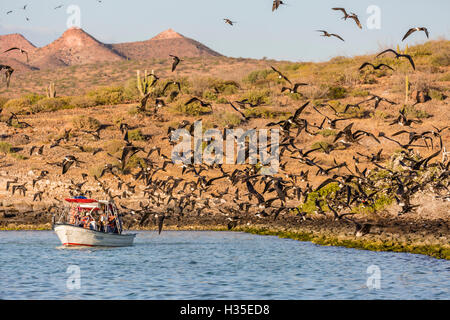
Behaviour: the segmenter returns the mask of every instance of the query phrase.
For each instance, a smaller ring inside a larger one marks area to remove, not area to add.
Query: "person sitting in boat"
[[[89,219],[90,220],[88,215],[86,215],[81,219],[81,223],[80,226],[87,229],[89,228],[89,221],[90,223]]]
[[[100,218],[99,227],[100,231],[105,232],[107,232],[107,219],[105,214],[103,212],[100,216]]]
[[[72,207],[70,211],[70,218],[69,223],[73,225],[76,225],[78,223],[79,219],[79,217],[78,212],[76,207]]]
[[[92,230],[97,230],[96,222],[95,219],[89,219],[90,223],[89,221],[89,229]]]
[[[117,230],[115,217],[112,215],[110,216],[109,217],[109,222],[107,226],[107,232],[114,233],[118,233]]]
[[[103,223],[101,219],[101,216],[97,222],[97,231],[104,232],[104,228]]]

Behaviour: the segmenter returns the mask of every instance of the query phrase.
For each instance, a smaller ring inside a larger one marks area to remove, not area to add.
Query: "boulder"
[[[416,103],[424,103],[431,100],[431,98],[429,95],[429,90],[425,89],[426,90],[416,90],[412,92],[412,96]]]

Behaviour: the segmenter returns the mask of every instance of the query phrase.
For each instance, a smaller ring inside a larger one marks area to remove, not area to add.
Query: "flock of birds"
[[[28,4],[26,4],[19,8],[19,9],[24,11],[25,12],[27,10],[28,6]],[[61,4],[57,6],[52,9],[56,10],[60,9],[64,7],[64,4]],[[8,10],[6,13],[6,15],[9,15],[14,13],[14,10]],[[29,22],[30,20],[31,19],[27,16],[25,16],[25,20]],[[102,0],[95,0],[99,3],[102,3]]]
[[[146,200],[139,202],[139,208],[132,209],[121,205],[122,209],[130,212],[140,226],[147,225],[152,218],[161,232],[164,220],[168,218],[182,219],[187,213],[199,216],[219,214],[227,218],[229,229],[234,229],[244,217],[276,220],[282,216],[294,213],[299,222],[312,219],[301,207],[309,202],[311,193],[318,192],[331,184],[338,186],[335,192],[329,193],[326,199],[314,198],[315,214],[327,216],[327,212],[333,212],[334,220],[354,223],[356,236],[366,235],[374,225],[369,223],[360,223],[351,217],[362,207],[374,207],[377,196],[392,195],[400,207],[400,215],[412,212],[417,206],[412,203],[413,196],[422,191],[431,191],[438,195],[442,191],[449,193],[450,160],[441,135],[448,127],[424,131],[412,130],[412,125],[422,124],[420,120],[408,118],[404,110],[400,110],[398,117],[388,125],[404,127],[390,137],[381,131],[376,135],[367,131],[353,128],[356,123],[352,122],[339,129],[338,123],[351,120],[350,111],[372,103],[375,111],[382,102],[394,105],[398,103],[377,95],[371,95],[361,102],[346,105],[344,111],[338,111],[332,105],[325,103],[313,105],[308,101],[296,110],[292,116],[285,120],[268,123],[267,128],[278,127],[281,133],[280,152],[280,173],[272,176],[262,174],[260,165],[248,165],[231,169],[220,164],[178,165],[158,147],[144,148],[133,144],[129,138],[130,125],[123,123],[118,128],[125,144],[118,158],[110,154],[111,162],[106,164],[100,174],[92,177],[98,187],[89,189],[88,182],[93,182],[88,174],[81,173],[82,183],[71,181],[70,192],[72,196],[91,196],[97,191],[111,198],[127,199],[134,195]],[[356,153],[353,165],[335,160],[331,166],[324,165],[312,155],[323,152],[330,156],[338,150],[347,150],[359,144],[364,139],[370,139],[381,146],[383,139],[398,145],[402,149],[396,160],[402,170],[395,170],[382,164],[387,158],[382,148],[371,154]],[[105,151],[100,148],[88,151],[76,144],[71,146],[71,131],[66,129],[64,135],[56,140],[49,146],[31,146],[29,156],[43,156],[52,148],[73,146],[89,156]],[[307,150],[301,148],[296,142],[301,135],[316,136],[324,129],[338,130],[332,144]],[[61,175],[65,175],[72,168],[86,163],[73,155],[66,155],[61,162],[48,162],[47,165],[61,168]],[[228,101],[228,105],[241,115],[244,124],[250,119],[241,111],[263,104],[243,100],[232,102]],[[285,84],[280,91],[295,93],[308,83],[294,83],[280,71],[271,66],[273,70]],[[49,176],[49,168],[45,168],[31,183],[34,192],[33,201],[41,201],[44,193],[37,182]],[[26,196],[28,182],[21,182],[16,178],[7,182],[6,190]],[[160,96],[155,99],[155,114],[159,107],[165,106],[164,95],[168,87],[173,86],[182,91],[180,82],[169,80]],[[175,127],[169,127],[166,139],[172,146],[171,133],[177,129],[187,129],[192,135],[195,123],[185,120]],[[9,127],[22,128],[32,126],[20,120],[17,114],[12,114],[5,122]],[[305,117],[307,107],[324,119],[320,124],[313,123]],[[135,154],[142,160],[137,164],[137,171],[125,174],[127,166]],[[111,125],[103,125],[94,131],[81,130],[96,140],[101,140],[101,131]],[[348,14],[344,8],[332,8],[344,13],[343,20],[352,19],[361,28],[358,16],[353,13]],[[389,49],[378,54],[395,53],[397,59],[406,58],[415,70],[412,57]],[[212,110],[212,104],[193,96],[186,104],[197,103]],[[375,65],[366,61],[359,70],[370,66],[377,70],[383,67],[395,70],[386,64]],[[312,175],[326,178],[319,186],[314,188],[311,179]],[[420,156],[415,148],[431,149],[433,153],[427,157]],[[171,55],[173,73],[182,61],[179,57]],[[145,112],[150,96],[150,92],[141,101],[140,110]],[[428,32],[427,28],[415,28],[408,31],[404,39],[416,31]],[[154,87],[160,78],[152,72],[150,86]],[[402,143],[393,138],[404,135],[408,136],[408,143]],[[300,172],[287,168],[293,165],[309,168]],[[285,2],[274,0],[273,11],[277,10]],[[359,167],[365,162],[372,164],[373,169]],[[249,145],[245,144],[245,159],[249,158]],[[338,35],[329,33],[323,30],[324,36],[334,36],[344,40]],[[175,177],[169,173],[177,170],[182,170]],[[226,23],[233,25],[233,20],[225,19]],[[23,52],[19,47],[7,50],[19,50]],[[424,170],[430,173],[423,177]],[[219,186],[219,181],[227,182]],[[233,128],[229,125],[223,130]]]

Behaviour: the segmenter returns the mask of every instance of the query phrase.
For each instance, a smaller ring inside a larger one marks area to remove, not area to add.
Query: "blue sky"
[[[216,51],[231,57],[259,58],[266,57],[279,60],[302,61],[323,61],[335,56],[350,56],[377,52],[381,48],[388,46],[396,46],[409,28],[416,26],[426,26],[430,31],[430,39],[450,38],[450,0],[368,0],[285,0],[288,6],[281,6],[277,12],[271,12],[272,0],[102,0],[102,4],[94,0],[0,0],[0,34],[21,33],[36,46],[44,46],[57,38],[66,30],[66,22],[69,15],[65,12],[69,4],[78,5],[81,10],[81,27],[97,39],[107,43],[129,42],[146,40],[169,27],[186,36],[199,41]],[[381,29],[368,30],[366,23],[368,18],[367,7],[375,5],[381,9]],[[340,20],[341,12],[331,11],[331,7],[343,7],[358,14],[363,25],[363,30],[358,29],[352,21]],[[319,36],[318,29],[340,34],[346,41],[345,43],[334,38],[324,38]],[[410,44],[423,43],[427,39],[423,33],[416,33],[404,42]],[[238,22],[232,27],[223,22],[223,17]],[[63,8],[56,10],[52,8],[62,4]],[[26,10],[21,9],[25,4],[29,4]],[[13,13],[5,15],[11,9]],[[29,17],[30,21],[26,21],[24,17]]]

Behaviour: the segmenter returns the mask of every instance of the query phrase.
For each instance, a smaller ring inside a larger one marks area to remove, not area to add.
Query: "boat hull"
[[[65,224],[55,224],[53,229],[64,246],[80,246],[95,247],[99,246],[104,247],[123,247],[132,245],[136,234],[117,234],[101,232]]]

